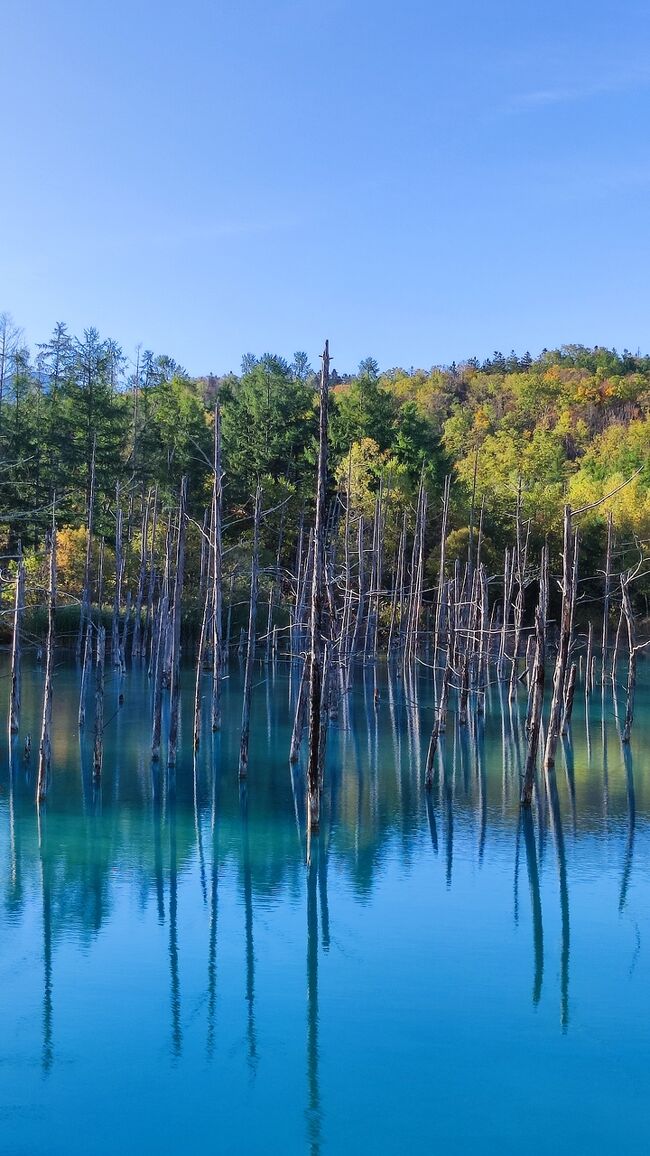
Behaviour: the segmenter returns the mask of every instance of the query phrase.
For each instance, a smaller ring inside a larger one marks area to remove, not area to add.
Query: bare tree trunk
[[[546,738],[544,764],[546,771],[554,766],[556,749],[560,731],[560,722],[563,703],[565,680],[571,640],[571,626],[573,618],[573,603],[575,595],[574,569],[575,561],[573,554],[574,542],[571,523],[571,510],[569,506],[564,506],[563,558],[562,603],[560,631],[553,683],[553,692]]]
[[[601,683],[604,684],[606,673],[610,607],[612,543],[613,520],[611,511],[609,511],[607,521],[607,541],[605,571],[604,598],[603,615],[601,669]]]
[[[446,545],[450,499],[450,475],[446,476],[444,486],[440,554],[440,565],[438,585],[436,600],[436,610],[434,644],[434,664],[437,649],[440,644],[440,638],[443,622],[443,610],[444,604],[443,595],[445,579]]]
[[[626,709],[624,723],[621,735],[621,741],[625,744],[630,743],[631,731],[634,715],[634,705],[636,682],[637,650],[635,638],[634,620],[629,593],[630,574],[621,574],[622,607],[627,629],[629,654],[628,661],[628,672],[626,694]]]
[[[25,598],[25,568],[20,541],[18,547],[18,560],[17,569],[11,656],[11,681],[9,719],[9,730],[10,734],[18,733],[19,728],[21,697],[21,671],[22,621]]]
[[[151,538],[151,547],[148,553],[148,559],[149,575],[148,579],[145,618],[142,640],[141,654],[145,659],[147,651],[147,643],[151,638],[151,647],[149,667],[151,672],[154,664],[153,647],[153,606],[156,581],[155,558],[156,540],[158,517],[158,495],[156,487],[153,497],[153,508]]]
[[[123,670],[124,667],[120,644],[120,623],[123,569],[122,541],[123,527],[123,516],[120,504],[119,482],[116,491],[116,532],[115,555],[115,589],[113,611],[111,643],[111,657],[113,666]]]
[[[321,734],[321,728],[326,725],[323,715],[323,606],[324,592],[326,494],[328,447],[329,358],[329,344],[326,340],[322,360],[319,407],[319,443],[315,523],[314,532],[314,555],[312,589],[311,594],[309,720],[307,779],[308,795],[308,825],[311,832],[317,831],[320,823],[320,806],[326,736]]]
[[[132,662],[141,657],[142,618],[142,609],[144,597],[146,575],[148,530],[151,494],[148,495],[144,506],[141,527],[141,541],[138,582],[135,605],[134,624],[131,646],[131,658]]]
[[[305,656],[302,667],[298,690],[290,748],[289,761],[294,764],[299,758],[301,745],[305,727],[307,713],[309,682],[309,657]]]
[[[399,541],[393,588],[387,655],[388,659],[392,658],[393,644],[393,638],[397,615],[397,608],[401,601],[403,586],[403,574],[406,537],[406,511],[404,511],[402,528]]]
[[[87,517],[87,533],[83,585],[80,609],[79,625],[75,651],[77,660],[81,655],[84,625],[89,627],[90,613],[90,585],[92,554],[93,513],[95,493],[95,487],[96,433],[93,440],[89,498]]]
[[[590,620],[588,627],[588,637],[585,670],[585,695],[588,699],[592,690],[592,668],[593,646],[593,624]]]
[[[105,628],[100,623],[97,634],[95,706],[94,741],[93,766],[93,775],[96,782],[100,781],[103,765],[103,741],[104,719],[104,677],[105,655]]]
[[[54,636],[57,590],[57,556],[56,527],[54,519],[54,501],[53,503],[52,525],[47,542],[49,557],[48,621],[44,694],[38,770],[37,793],[37,803],[43,802],[46,798],[51,757],[51,729],[54,661]]]
[[[531,806],[542,716],[545,684],[545,635],[542,605],[542,595],[540,591],[540,603],[537,608],[535,620],[536,648],[533,672],[533,692],[530,723],[528,731],[528,747],[520,800],[522,806],[527,808]]]
[[[251,587],[250,596],[248,634],[245,666],[239,765],[239,779],[247,777],[249,757],[249,741],[253,667],[255,655],[256,639],[257,603],[259,576],[259,544],[261,513],[261,486],[258,481],[256,492],[254,516],[251,570]]]
[[[574,661],[571,665],[564,698],[562,722],[561,734],[565,737],[568,735],[573,707],[577,669],[576,663]]]
[[[365,610],[365,576],[364,531],[365,525],[363,516],[360,514],[358,529],[358,603],[353,632],[348,655],[348,663],[352,662],[356,654],[358,639]]]
[[[213,665],[212,682],[211,723],[213,733],[221,728],[221,685],[224,663],[222,632],[222,579],[223,563],[222,540],[222,476],[221,453],[221,425],[220,406],[217,398],[214,414],[214,460],[212,506],[212,640]],[[230,630],[230,617],[232,598],[232,580],[228,624],[228,645]]]
[[[155,624],[152,622],[152,652],[153,686],[152,752],[152,761],[157,762],[160,758],[160,753],[162,722],[162,697],[164,677],[164,668],[169,604],[170,558],[169,542],[171,530],[168,525],[165,558],[165,565],[161,595],[159,600]]]
[[[184,580],[186,532],[187,480],[185,476],[181,482],[179,502],[179,513],[176,567],[172,621],[172,646],[171,669],[170,714],[168,749],[168,767],[176,766],[180,701],[180,663],[182,604]]]
[[[200,744],[202,708],[202,679],[210,614],[210,605],[211,601],[210,592],[206,587],[206,593],[199,640],[196,671],[194,710],[194,730],[193,734],[194,750],[198,751]]]

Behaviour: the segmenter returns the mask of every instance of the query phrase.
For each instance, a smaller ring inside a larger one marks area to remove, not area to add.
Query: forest
[[[275,586],[274,602],[282,620],[282,604],[295,595],[290,585],[301,528],[313,517],[318,427],[318,371],[301,351],[290,362],[275,354],[244,355],[239,374],[193,378],[171,356],[137,348],[129,357],[114,339],[104,339],[93,327],[74,337],[62,322],[31,352],[8,314],[0,316],[0,549],[3,578],[11,578],[20,542],[27,575],[26,605],[41,606],[46,586],[45,535],[55,506],[58,542],[59,604],[79,607],[84,578],[92,475],[93,568],[97,582],[100,541],[103,545],[104,597],[114,597],[116,514],[120,510],[124,533],[122,597],[135,599],[142,549],[143,512],[155,494],[161,550],[164,512],[176,506],[181,479],[186,477],[188,521],[185,616],[193,619],[211,491],[214,406],[218,396],[222,416],[224,584],[247,582],[256,485],[261,486],[261,578]],[[529,529],[531,553],[538,554],[546,537],[560,550],[563,505],[596,507],[581,519],[581,550],[592,587],[601,581],[610,511],[621,570],[649,553],[650,538],[650,356],[573,345],[532,356],[496,353],[481,363],[474,358],[443,367],[382,370],[370,356],[351,374],[332,368],[330,385],[328,500],[341,496],[355,528],[361,518],[370,546],[377,496],[381,488],[384,585],[396,569],[401,529],[415,530],[420,479],[427,493],[424,597],[435,589],[441,557],[442,493],[449,475],[450,490],[444,554],[447,571],[466,558],[472,523],[481,519],[482,557],[491,576],[502,573],[502,551],[515,541],[515,507]],[[636,609],[647,616],[649,584],[642,575],[633,588]],[[13,583],[5,581],[3,609],[11,613]],[[616,490],[605,506],[595,504]],[[45,623],[34,613],[34,629]]]

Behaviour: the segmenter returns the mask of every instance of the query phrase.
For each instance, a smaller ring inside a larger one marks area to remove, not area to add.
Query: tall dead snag
[[[323,609],[325,574],[326,500],[328,454],[328,412],[329,390],[329,344],[326,340],[322,360],[319,405],[319,442],[315,522],[314,531],[314,556],[311,601],[309,671],[310,677],[307,783],[308,793],[308,821],[311,832],[318,830],[320,819],[320,804],[325,748],[325,734],[320,733],[326,724],[323,708]]]
[[[159,602],[156,623],[152,625],[152,658],[153,680],[152,729],[152,761],[157,762],[160,757],[162,714],[163,680],[168,620],[169,598],[169,582],[170,560],[169,542],[170,530],[168,525],[165,564],[161,594]]]
[[[289,758],[290,763],[296,763],[299,758],[307,711],[309,682],[308,657],[303,662],[297,695]]]
[[[451,477],[447,475],[444,485],[441,535],[438,589],[437,587],[434,636],[434,666],[436,659],[436,653],[439,645],[443,625],[444,593],[446,556],[446,543],[449,514]]]
[[[173,767],[176,763],[179,721],[180,695],[180,660],[182,603],[184,579],[186,528],[187,478],[183,477],[180,488],[176,567],[171,637],[172,635],[170,702],[170,716],[168,750],[168,766]]]
[[[206,589],[206,594],[200,632],[197,658],[195,688],[194,711],[194,727],[193,736],[194,750],[198,751],[200,744],[202,709],[202,679],[207,642],[208,630],[211,608],[211,597],[209,589]]]
[[[213,732],[221,728],[221,683],[224,663],[222,633],[222,576],[223,564],[222,541],[222,478],[221,455],[221,425],[220,406],[217,398],[214,414],[214,461],[212,507],[212,645],[213,661],[211,723]]]
[[[261,513],[261,486],[258,481],[255,502],[251,570],[251,582],[248,631],[244,678],[244,686],[242,712],[242,721],[239,762],[239,779],[247,777],[248,765],[251,697],[252,693],[252,681],[256,642],[257,601],[259,580],[259,544]]]
[[[520,477],[518,487],[516,513],[516,544],[514,558],[514,575],[516,579],[517,591],[513,609],[514,625],[513,651],[509,690],[509,701],[514,701],[516,694],[519,674],[518,663],[524,609],[526,576],[530,531],[530,520],[527,524],[524,538],[521,513],[522,509],[522,485]]]
[[[575,574],[574,541],[571,522],[571,508],[567,505],[564,510],[562,600],[560,631],[553,683],[553,691],[545,747],[544,766],[547,770],[554,767],[557,744],[559,736],[567,667],[570,649],[575,593]]]
[[[132,662],[140,657],[141,649],[142,611],[145,589],[147,558],[148,526],[151,500],[151,494],[149,493],[143,507],[141,530],[141,538],[138,581],[135,604],[133,633],[131,643],[131,658]]]
[[[588,637],[585,667],[585,681],[584,686],[586,699],[590,696],[593,688],[592,672],[593,664],[593,623],[589,620],[588,629]]]
[[[105,627],[100,624],[97,630],[95,704],[94,739],[93,764],[93,778],[98,783],[101,777],[103,762],[104,701],[105,634]]]
[[[563,737],[567,736],[569,732],[573,706],[577,673],[577,666],[574,661],[571,665],[565,691],[563,707],[562,722],[562,727],[561,732]]]
[[[628,640],[628,671],[626,693],[626,706],[625,717],[620,740],[625,744],[630,743],[631,727],[633,722],[636,681],[637,651],[633,613],[629,593],[629,584],[636,572],[628,572],[620,575],[622,599],[622,610],[626,624]]]
[[[150,667],[149,674],[154,666],[153,655],[153,606],[156,583],[155,553],[156,543],[158,511],[158,495],[156,487],[153,496],[153,507],[151,537],[151,546],[147,548],[147,554],[149,571],[144,625],[142,634],[141,657],[146,658],[148,640],[151,636]]]
[[[15,598],[11,658],[11,681],[9,719],[9,733],[17,733],[19,729],[21,694],[21,631],[25,594],[25,567],[20,543],[19,542]]]
[[[47,637],[45,679],[39,758],[37,788],[37,803],[45,801],[51,757],[51,730],[54,653],[54,635],[57,587],[56,525],[54,519],[54,502],[53,504],[52,528],[47,537],[46,543],[49,556],[48,617],[48,632]]]
[[[83,586],[77,639],[76,644],[76,659],[81,658],[84,624],[88,628],[90,616],[90,583],[92,551],[93,514],[95,491],[95,485],[96,433],[93,442],[87,517],[87,531]]]
[[[608,643],[609,621],[611,594],[611,571],[613,519],[611,509],[607,517],[607,540],[605,570],[603,616],[601,666],[601,683],[604,684],[606,673],[606,662]]]
[[[111,640],[111,657],[113,665],[123,671],[124,665],[121,649],[120,626],[122,587],[124,568],[122,548],[123,526],[123,516],[120,504],[119,482],[116,489],[116,529],[115,552],[115,585]]]
[[[535,636],[536,644],[532,683],[533,691],[528,734],[528,744],[525,768],[520,799],[522,807],[531,807],[542,715],[545,683],[545,635],[542,604],[542,595],[540,591],[540,604],[537,608],[535,619]]]

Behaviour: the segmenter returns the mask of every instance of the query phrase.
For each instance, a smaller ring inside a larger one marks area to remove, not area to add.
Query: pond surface
[[[0,1150],[4,1155],[91,1156],[138,1153],[412,1153],[643,1153],[650,1144],[650,683],[642,662],[631,749],[622,750],[609,694],[603,719],[600,686],[586,711],[582,690],[576,695],[572,740],[559,751],[555,782],[524,823],[519,818],[522,728],[497,686],[491,688],[485,718],[460,731],[451,716],[430,799],[421,785],[432,709],[426,672],[416,687],[377,670],[381,701],[373,706],[373,671],[361,672],[330,736],[321,832],[305,855],[303,767],[289,771],[290,673],[286,665],[258,666],[253,699],[250,774],[241,790],[237,776],[242,673],[234,666],[224,684],[224,728],[218,737],[206,730],[196,761],[191,752],[193,675],[187,671],[175,792],[150,762],[150,687],[143,671],[130,671],[123,680],[124,706],[117,709],[118,679],[108,680],[104,777],[97,791],[91,781],[92,700],[83,741],[77,731],[78,673],[62,664],[55,673],[52,782],[39,822],[34,802],[42,670],[25,670],[21,732],[10,760],[4,723],[0,740]],[[0,711],[6,720],[7,665],[0,670]],[[26,731],[33,735],[31,761],[22,756]]]

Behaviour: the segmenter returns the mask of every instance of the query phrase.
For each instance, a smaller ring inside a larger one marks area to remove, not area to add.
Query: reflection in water
[[[310,1152],[315,1155],[320,1152],[321,1132],[321,1112],[319,1078],[319,1052],[318,1033],[319,1019],[318,996],[318,886],[320,870],[320,834],[310,836],[310,855],[307,867],[307,1071],[308,1101],[307,1120]]]
[[[636,807],[634,781],[631,750],[629,743],[621,743],[626,775],[626,785],[628,809],[628,830],[619,902],[619,911],[623,912],[625,905],[632,869],[634,846],[636,815]]]
[[[52,993],[52,909],[50,863],[47,847],[47,820],[38,810],[38,839],[40,858],[42,906],[43,966],[43,1027],[42,1066],[44,1074],[48,1074],[51,1069],[54,1057],[52,1023],[53,1006]]]
[[[182,1049],[181,1007],[179,969],[178,930],[178,883],[176,805],[175,794],[170,794],[168,810],[170,855],[169,878],[169,951],[170,973],[170,996],[172,1019],[172,1052],[175,1057],[179,1057]]]
[[[539,876],[536,848],[533,816],[530,808],[524,808],[521,813],[520,822],[523,834],[525,850],[533,919],[534,964],[533,1003],[536,1007],[541,997],[544,965],[544,951],[542,913]]]
[[[298,1123],[312,1153],[320,1152],[337,1106],[331,1089],[337,1073],[338,1024],[348,992],[332,978],[344,967],[347,984],[360,983],[354,1013],[369,1033],[381,1015],[398,1037],[410,1004],[400,1003],[402,988],[412,991],[415,945],[436,952],[442,970],[455,935],[466,935],[471,946],[462,981],[482,992],[482,948],[509,974],[513,859],[515,922],[532,932],[532,1003],[538,1032],[546,1014],[557,1037],[558,984],[549,961],[557,925],[560,942],[559,992],[561,1032],[569,1031],[570,912],[576,938],[586,933],[580,905],[584,879],[606,879],[612,862],[619,910],[639,925],[637,879],[647,859],[649,749],[641,686],[633,748],[611,741],[611,708],[598,696],[588,701],[594,744],[581,696],[576,698],[571,741],[563,744],[565,772],[537,775],[533,811],[518,812],[519,786],[526,740],[521,719],[525,701],[508,703],[501,686],[488,687],[485,715],[469,712],[467,727],[458,727],[454,695],[436,753],[433,790],[423,790],[423,760],[434,707],[431,672],[395,679],[380,665],[344,694],[328,747],[320,832],[306,846],[304,766],[287,760],[291,716],[286,670],[272,662],[252,704],[262,728],[251,734],[251,775],[241,786],[236,775],[239,704],[236,670],[224,684],[224,729],[192,752],[191,703],[184,704],[175,791],[166,789],[164,762],[153,768],[148,760],[149,735],[140,733],[149,693],[145,681],[126,675],[119,727],[107,728],[103,782],[96,790],[74,728],[78,692],[74,673],[58,672],[57,731],[54,742],[51,791],[40,813],[34,809],[34,767],[20,755],[24,735],[0,750],[0,945],[11,950],[12,936],[38,928],[38,980],[24,973],[23,1016],[38,1019],[38,1062],[51,1087],[66,1067],[74,986],[65,970],[91,951],[119,952],[114,937],[128,936],[133,920],[150,921],[142,951],[163,961],[163,1050],[174,1072],[198,1072],[196,1054],[219,1082],[239,1051],[249,1096],[267,1079],[277,1035],[298,1033],[298,1071],[291,1070],[292,1087],[307,1079]],[[299,1013],[285,999],[281,1029],[269,1030],[268,936],[279,928],[279,990],[294,965]],[[40,685],[25,678],[24,719],[33,730],[40,704]],[[0,960],[3,983],[13,982],[29,952],[23,947]],[[424,939],[423,902],[436,904],[431,928],[450,927],[436,944]],[[112,974],[106,967],[93,973],[110,1007]],[[572,1032],[585,1001],[572,975]],[[571,824],[569,873],[564,836],[565,823]],[[602,905],[613,908],[611,887],[602,886]],[[525,947],[525,983],[531,979],[530,946]],[[385,955],[388,979],[375,978]],[[53,978],[57,974],[55,1041]],[[200,1023],[200,1043],[194,1041],[194,1021]],[[525,895],[524,859],[531,905]],[[383,902],[395,923],[386,924]]]
[[[248,790],[246,780],[241,780],[239,790],[242,831],[242,866],[245,924],[246,972],[246,1000],[248,1012],[247,1019],[248,1059],[251,1076],[255,1075],[257,1060],[257,1051],[255,1021],[255,958],[253,932],[253,910],[248,809]]]
[[[568,1030],[569,1018],[569,964],[570,942],[569,903],[565,850],[556,777],[554,767],[546,771],[546,785],[549,804],[550,824],[555,847],[558,870],[560,893],[561,923],[561,956],[560,977],[561,999],[561,1022],[563,1031]]]

